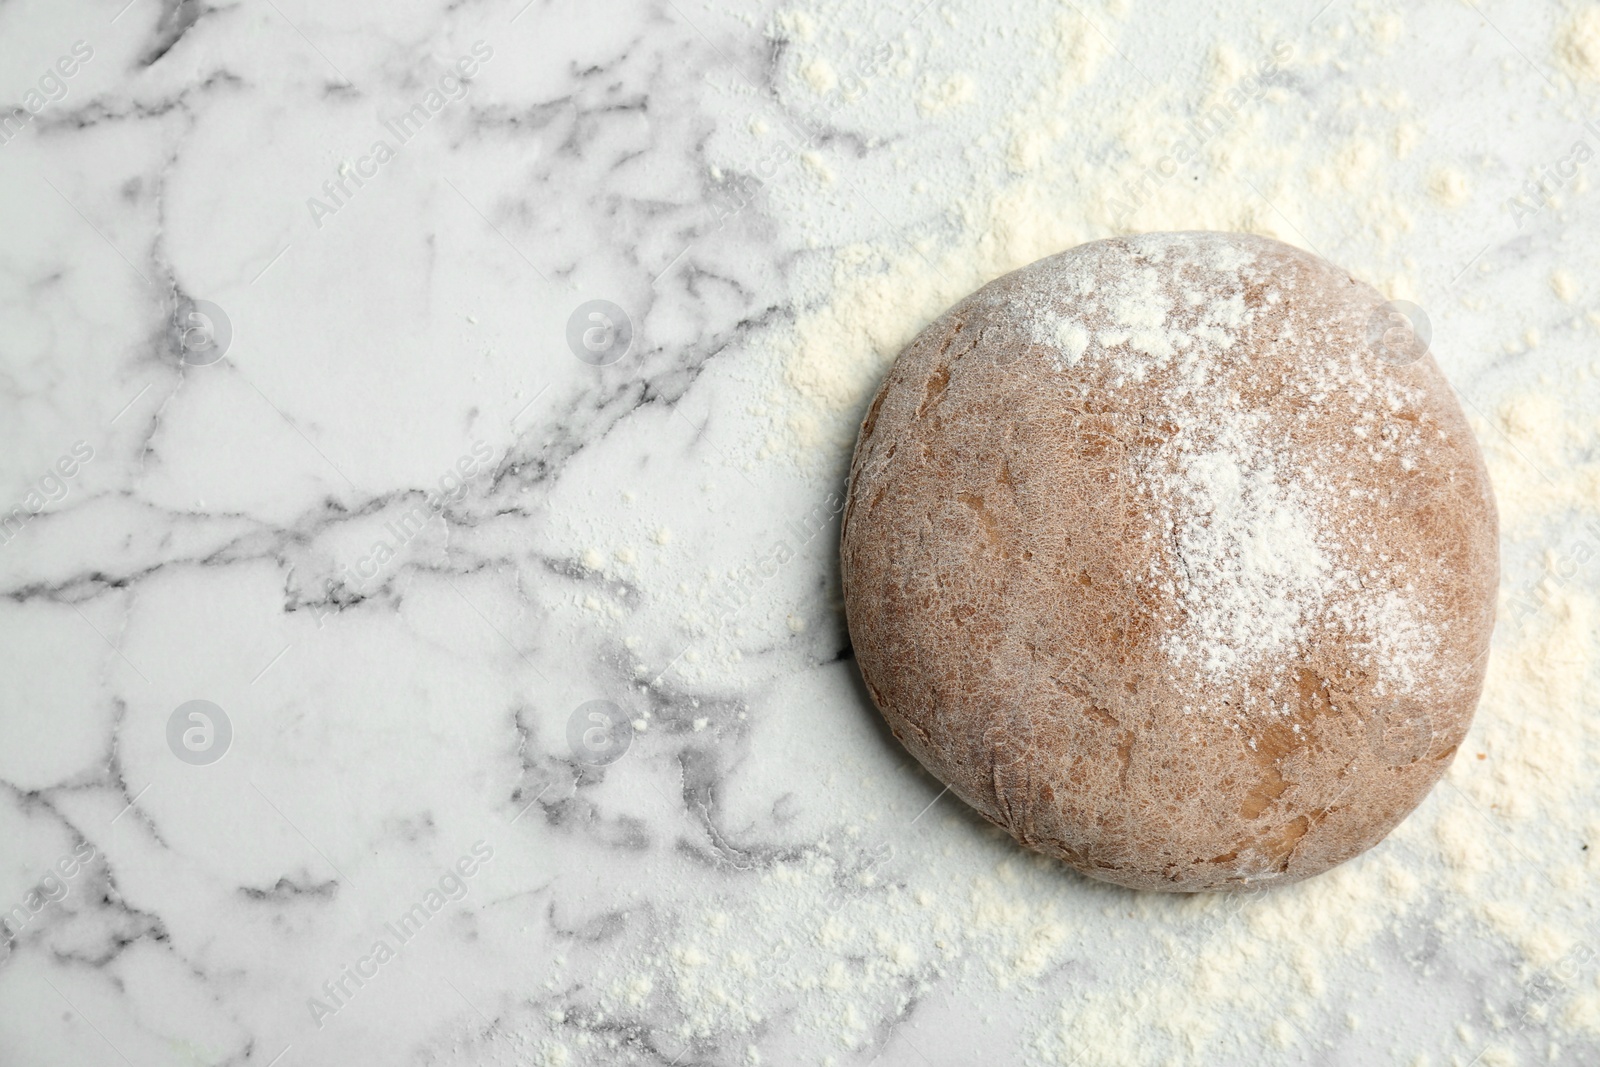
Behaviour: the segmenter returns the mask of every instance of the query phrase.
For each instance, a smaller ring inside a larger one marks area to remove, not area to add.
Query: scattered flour
[[[1562,69],[1576,79],[1588,81],[1600,80],[1600,5],[1585,2],[1559,30],[1554,49],[1555,56]]]
[[[1429,179],[1428,190],[1433,199],[1442,206],[1449,208],[1457,208],[1467,203],[1471,197],[1471,190],[1465,176],[1457,169],[1450,167],[1439,167]]]
[[[1237,409],[1218,427],[1185,426],[1185,435],[1204,433],[1211,439],[1202,448],[1184,448],[1177,478],[1176,549],[1182,568],[1180,595],[1187,623],[1170,641],[1169,652],[1176,664],[1196,663],[1207,677],[1219,683],[1270,657],[1291,654],[1303,645],[1309,622],[1318,616],[1329,593],[1331,561],[1319,542],[1320,524],[1306,487],[1281,466],[1252,431],[1259,420]]]
[[[1578,287],[1576,282],[1569,272],[1558,269],[1551,274],[1550,283],[1552,292],[1561,300],[1566,303],[1571,303],[1575,301],[1578,295]]]

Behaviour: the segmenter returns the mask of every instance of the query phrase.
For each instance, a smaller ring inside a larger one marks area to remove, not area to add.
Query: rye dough
[[[1447,768],[1468,728],[1482,685],[1498,580],[1496,509],[1480,452],[1447,381],[1377,291],[1317,257],[1273,240],[1234,234],[1185,231],[1090,242],[986,284],[930,325],[899,356],[861,425],[841,540],[845,601],[854,651],[871,696],[898,739],[957,795],[1024,845],[1060,858],[1086,874],[1129,887],[1181,891],[1236,889],[1307,878],[1374,846],[1420,802]]]

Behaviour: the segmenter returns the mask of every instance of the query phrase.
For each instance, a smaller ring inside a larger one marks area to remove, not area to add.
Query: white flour
[[[1317,617],[1328,592],[1329,556],[1318,543],[1319,523],[1307,492],[1250,433],[1253,420],[1241,414],[1219,426],[1208,448],[1185,450],[1176,490],[1184,505],[1177,522],[1176,541],[1181,568],[1180,595],[1187,622],[1167,648],[1176,664],[1197,664],[1206,677],[1219,684],[1259,662],[1301,648],[1309,621]]]

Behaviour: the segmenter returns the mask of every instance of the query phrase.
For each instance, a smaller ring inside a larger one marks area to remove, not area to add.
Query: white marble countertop
[[[884,7],[889,30],[827,25],[829,2],[777,20],[771,7],[646,0],[311,5],[301,0],[0,2],[0,151],[0,506],[0,908],[0,1064],[764,1064],[1600,1062],[1580,1006],[1594,992],[1593,930],[1562,912],[1550,956],[1477,918],[1431,827],[1458,818],[1491,843],[1539,819],[1441,796],[1353,870],[1255,916],[1117,891],[1026,857],[951,800],[889,738],[860,687],[840,613],[835,545],[847,444],[826,432],[795,445],[782,340],[834,296],[829,277],[849,249],[901,243],[947,277],[972,232],[1026,250],[1030,239],[960,214],[980,186],[996,204],[1033,169],[1032,121],[1085,202],[1117,198],[1087,166],[1135,153],[1138,122],[1085,129],[1071,106],[1009,128],[1001,120],[1073,73],[1034,54],[1072,16],[1108,42],[1100,74],[1133,94],[1199,77],[1221,41],[1248,57],[1294,41],[1273,107],[1328,153],[1210,160],[1258,187],[1260,223],[1392,283],[1430,310],[1442,363],[1486,427],[1503,399],[1540,380],[1583,404],[1594,333],[1582,299],[1550,294],[1555,270],[1594,293],[1596,216],[1571,148],[1591,112],[1551,45],[1567,7],[1430,0],[1389,24],[1380,5],[1070,4],[968,0]],[[832,109],[830,81],[882,45],[907,105]],[[1507,544],[1507,582],[1519,581],[1585,515],[1555,508]],[[1555,203],[1508,204],[1543,167],[1563,168]],[[830,118],[763,157],[760,138],[802,112]],[[1514,872],[1489,870],[1476,884],[1497,899],[1528,900]],[[1592,867],[1542,889],[1583,910]],[[848,425],[864,397],[849,383],[832,413]],[[1560,480],[1552,459],[1532,455],[1525,479]],[[1561,739],[1582,766],[1589,738]]]

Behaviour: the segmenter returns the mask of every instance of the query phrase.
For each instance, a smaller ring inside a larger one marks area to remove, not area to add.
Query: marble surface
[[[1053,991],[1120,980],[1089,933],[1023,997],[981,968],[921,963],[863,993],[851,1019],[800,1027],[804,994],[754,995],[762,1010],[706,1028],[662,990],[670,937],[724,897],[736,922],[786,922],[751,887],[819,843],[900,879],[953,850],[991,867],[1008,853],[885,736],[859,686],[839,612],[834,543],[845,456],[838,448],[794,464],[762,453],[760,407],[771,382],[752,339],[792,321],[829,248],[887,225],[857,203],[812,205],[808,231],[789,226],[780,196],[746,198],[717,172],[741,151],[730,132],[757,103],[785,100],[781,52],[763,31],[771,12],[654,0],[364,3],[0,2],[0,99],[40,105],[0,146],[0,489],[12,517],[0,549],[0,904],[14,909],[0,957],[0,1064],[826,1063],[1096,1062],[1081,1049],[1044,1051],[1026,1027]],[[1532,161],[1560,156],[1565,119],[1539,116],[1542,73],[1530,68],[1462,136],[1505,159],[1508,189]],[[1437,1015],[1438,1063],[1477,1052],[1453,1027],[1487,1008],[1507,954],[1491,946],[1412,999],[1404,1015]],[[1431,237],[1438,262],[1467,262],[1491,236],[1532,292],[1557,261],[1553,240],[1520,234],[1491,195],[1481,214]],[[826,140],[863,184],[885,149],[955,160],[961,150],[910,120],[888,129],[830,128]],[[1108,915],[1127,898],[1060,872],[1035,873],[1068,908]],[[1496,72],[1517,55],[1468,13],[1445,43]],[[1189,38],[1177,8],[1135,6],[1127,49]],[[1386,1056],[1347,1036],[1259,1061],[1374,1063]],[[1481,405],[1521,371],[1487,355],[1452,369]],[[893,844],[841,822],[863,789],[893,828]],[[1413,64],[1403,88],[1428,101],[1459,91],[1429,63]],[[1428,937],[1425,922],[1386,957],[1400,974]],[[994,16],[1026,26],[1054,5],[1010,4]],[[1482,305],[1449,321],[1458,330],[1499,313]],[[1569,252],[1584,245],[1581,217],[1560,238]]]

